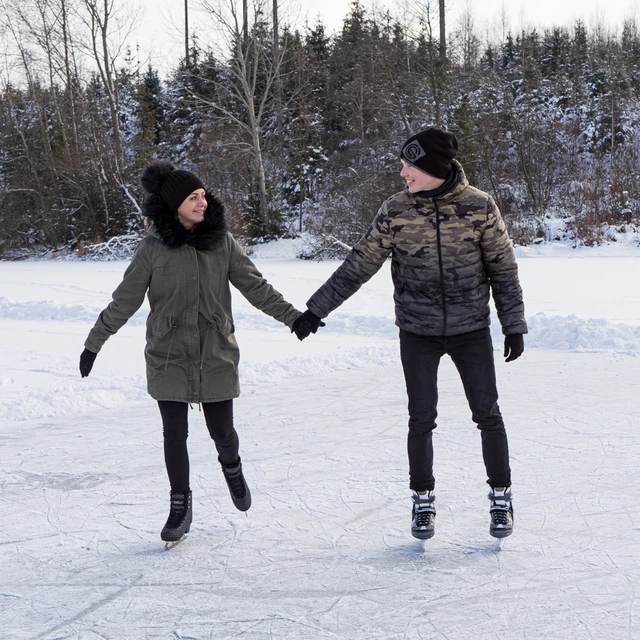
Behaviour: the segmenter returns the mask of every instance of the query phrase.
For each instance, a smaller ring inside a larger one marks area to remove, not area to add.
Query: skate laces
[[[491,501],[491,506],[490,511],[492,519],[492,523],[495,525],[509,525],[509,517],[512,509],[511,502],[511,492],[509,488],[494,488],[489,492],[488,496]]]
[[[187,497],[183,494],[175,494],[171,496],[171,501],[170,512],[166,526],[169,528],[174,528],[179,525],[186,515],[188,508],[188,502]]]
[[[413,504],[413,511],[415,524],[419,527],[426,527],[430,525],[433,517],[435,516],[435,509],[434,504],[435,500],[435,496],[432,492],[428,492],[423,495],[414,491],[412,496]]]
[[[494,508],[491,510],[492,520],[493,525],[507,525],[509,520],[509,513],[508,509],[502,508]]]
[[[414,518],[416,526],[421,527],[426,527],[430,525],[433,514],[434,515],[433,511],[425,509],[418,510],[418,508],[414,508]]]

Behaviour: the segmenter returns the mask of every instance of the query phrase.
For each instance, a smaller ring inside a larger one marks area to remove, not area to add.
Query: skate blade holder
[[[172,549],[179,545],[181,543],[186,540],[187,536],[185,533],[180,539],[174,541],[170,541],[166,542],[164,547],[167,551]]]

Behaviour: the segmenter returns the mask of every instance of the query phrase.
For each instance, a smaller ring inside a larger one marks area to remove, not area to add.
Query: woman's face
[[[205,189],[197,189],[188,196],[181,204],[177,211],[178,220],[185,228],[190,229],[204,220],[205,212],[208,204],[205,195]]]

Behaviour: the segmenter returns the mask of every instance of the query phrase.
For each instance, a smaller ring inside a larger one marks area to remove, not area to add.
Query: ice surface
[[[188,540],[167,552],[158,535],[168,512],[168,487],[163,466],[161,426],[156,405],[146,394],[143,357],[144,309],[104,347],[89,378],[81,379],[76,367],[85,336],[121,277],[125,263],[0,262],[0,496],[4,525],[0,533],[0,639],[110,639],[368,639],[640,638],[639,606],[636,591],[640,578],[639,364],[640,342],[640,254],[606,255],[584,251],[520,256],[519,265],[531,329],[522,358],[506,365],[500,355],[500,329],[493,323],[501,404],[510,438],[516,530],[500,552],[488,533],[488,510],[479,435],[471,422],[459,379],[449,360],[442,360],[438,428],[435,436],[438,516],[435,537],[423,548],[409,535],[410,511],[405,447],[406,401],[395,328],[388,266],[327,320],[327,327],[301,344],[283,326],[254,310],[239,294],[233,295],[244,393],[235,405],[243,462],[255,501],[246,516],[233,508],[200,412],[192,410],[190,439],[194,521]],[[298,309],[339,263],[294,262],[292,244],[259,247],[254,258],[262,272]]]

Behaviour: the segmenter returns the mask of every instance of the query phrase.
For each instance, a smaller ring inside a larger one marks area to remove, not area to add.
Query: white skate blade
[[[176,547],[177,546],[187,538],[186,534],[179,539],[175,541],[170,541],[165,543],[165,550],[170,550]]]
[[[496,547],[497,551],[501,551],[503,547],[504,543],[504,542],[506,538],[501,538],[497,539],[497,545]]]

